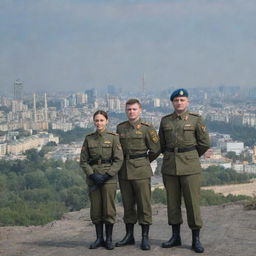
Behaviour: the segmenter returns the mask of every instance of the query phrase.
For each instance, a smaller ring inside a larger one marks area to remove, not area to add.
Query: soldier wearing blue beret
[[[168,248],[181,245],[180,226],[183,222],[181,212],[181,198],[183,194],[187,215],[188,224],[192,232],[192,249],[198,253],[202,253],[204,249],[199,239],[199,233],[202,226],[202,221],[200,213],[200,191],[201,169],[199,158],[207,151],[210,146],[209,136],[205,125],[200,115],[188,111],[189,100],[188,93],[186,89],[181,88],[173,92],[170,97],[174,108],[174,112],[162,118],[160,125],[159,133],[161,148],[163,155],[163,163],[162,168],[163,180],[167,195],[168,224],[172,226],[172,237],[166,242],[162,243],[162,248]]]
[[[177,97],[188,97],[188,91],[186,89],[182,88],[176,90],[171,94],[170,99],[172,102],[174,98]]]

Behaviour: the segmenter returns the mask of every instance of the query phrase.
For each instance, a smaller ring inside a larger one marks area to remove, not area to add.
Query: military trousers
[[[117,187],[117,184],[113,183],[106,183],[102,185],[97,189],[95,191],[89,192],[90,202],[91,202],[90,211],[91,221],[92,219],[93,224],[97,224],[101,222],[112,224],[114,224],[116,216],[115,199]]]
[[[182,194],[184,199],[187,215],[187,221],[190,229],[200,229],[202,226],[202,221],[200,213],[200,192],[201,178],[201,174],[195,174],[191,175],[184,175],[180,176],[168,175],[163,175],[163,180],[167,195],[168,224],[171,225],[178,224],[182,224],[183,222],[181,210],[181,202]]]
[[[152,224],[152,220],[151,197],[151,178],[146,179],[130,180],[126,180],[120,179],[119,181],[122,198],[124,210],[124,215],[123,219],[126,224],[134,224],[138,221],[139,224]]]

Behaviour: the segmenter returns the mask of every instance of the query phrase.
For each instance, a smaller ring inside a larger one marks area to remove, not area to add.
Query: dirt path
[[[62,220],[53,222],[41,227],[4,227],[0,228],[0,256],[72,256],[91,256],[126,255],[124,256],[134,255],[181,256],[197,255],[190,250],[191,240],[191,235],[189,230],[185,221],[181,231],[183,245],[179,247],[168,249],[164,249],[160,247],[161,243],[169,238],[170,234],[170,228],[167,224],[166,211],[166,207],[162,205],[157,205],[153,207],[154,217],[154,223],[151,228],[150,233],[152,250],[146,252],[139,249],[141,229],[137,224],[135,229],[136,245],[119,248],[109,251],[103,248],[95,250],[89,250],[88,247],[95,237],[94,232],[94,227],[90,222],[88,209],[77,212],[65,214]],[[231,204],[220,206],[202,207],[202,213],[204,221],[204,227],[201,232],[202,242],[205,247],[205,253],[202,255],[217,256],[221,255],[226,256],[252,256],[256,255],[256,211],[244,211],[241,204]],[[117,223],[114,228],[114,241],[118,241],[124,235],[124,228],[121,217],[122,215],[122,208],[118,208],[118,214]],[[184,220],[186,220],[185,213],[184,214]]]
[[[256,196],[256,179],[250,183],[242,184],[226,185],[216,186],[212,186],[202,187],[202,189],[207,189],[212,190],[217,193],[221,193],[225,195],[225,196],[229,194],[237,195],[241,195]]]

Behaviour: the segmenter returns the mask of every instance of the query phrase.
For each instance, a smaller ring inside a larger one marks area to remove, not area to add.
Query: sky
[[[16,79],[22,79],[25,91],[83,91],[90,88],[104,88],[109,84],[130,90],[137,90],[142,88],[142,77],[144,76],[145,88],[149,90],[158,90],[173,87],[211,87],[223,85],[229,86],[256,87],[256,28],[256,0],[110,0],[0,0],[0,91],[12,91],[13,84]]]

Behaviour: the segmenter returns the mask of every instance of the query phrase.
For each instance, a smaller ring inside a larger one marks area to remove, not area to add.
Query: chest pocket
[[[184,141],[189,142],[194,142],[195,138],[195,126],[193,125],[185,125],[183,128],[183,135]]]
[[[90,145],[90,144],[88,145],[89,153],[91,158],[97,158],[99,156],[100,152],[100,147],[97,145],[94,144]]]
[[[110,159],[112,155],[112,143],[104,143],[102,146],[102,158],[105,159]]]
[[[170,145],[171,142],[174,142],[174,138],[175,140],[173,133],[173,127],[169,126],[163,126],[163,128],[165,139],[167,145]]]
[[[142,133],[140,134],[131,134],[127,139],[127,148],[140,151],[141,150],[146,150],[146,146],[144,137]]]

